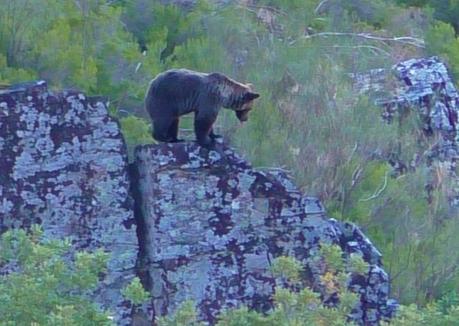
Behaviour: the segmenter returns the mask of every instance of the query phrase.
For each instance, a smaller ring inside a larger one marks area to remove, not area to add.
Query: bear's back
[[[173,88],[188,89],[198,87],[206,82],[208,75],[207,73],[196,72],[191,70],[185,69],[171,69],[159,74],[152,82],[151,84],[153,87],[166,88]]]
[[[186,69],[171,69],[159,74],[151,81],[147,96],[154,99],[159,100],[163,99],[174,100],[172,99],[179,100],[185,99],[196,93],[204,93],[208,88],[209,80],[208,78],[209,74],[194,71]]]

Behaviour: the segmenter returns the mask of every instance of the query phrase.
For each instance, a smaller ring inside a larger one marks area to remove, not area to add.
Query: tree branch
[[[328,0],[322,0],[317,6],[314,11],[315,14],[318,14],[322,6],[328,2]]]
[[[373,35],[366,33],[358,33],[336,32],[322,32],[318,33],[306,35],[302,36],[306,39],[317,37],[340,36],[353,37],[357,37],[370,40],[386,42],[395,42],[413,46],[421,48],[425,48],[425,41],[422,39],[407,36],[397,37],[386,37]]]
[[[378,52],[386,56],[392,57],[392,55],[388,52],[382,49],[375,46],[365,45],[353,45],[355,46],[349,45],[350,46],[344,45],[334,45],[330,46],[320,46],[318,47],[329,48],[350,48],[357,49],[361,48],[370,50],[373,52]]]
[[[383,185],[382,186],[379,190],[376,190],[374,194],[371,196],[365,199],[360,199],[361,202],[364,202],[372,200],[380,196],[382,192],[386,189],[387,185],[388,177],[388,173],[386,172]]]

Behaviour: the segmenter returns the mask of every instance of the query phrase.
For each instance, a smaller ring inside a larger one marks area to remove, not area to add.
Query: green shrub
[[[456,37],[455,31],[451,25],[447,23],[441,22],[437,22],[436,24],[430,27],[426,34],[426,38],[427,50],[430,55],[437,55],[441,57],[448,63],[452,73],[455,78],[459,81],[459,38]],[[459,9],[459,3],[458,6]]]
[[[164,318],[159,318],[158,322],[158,326],[202,326],[205,325],[197,321],[197,315],[193,301],[186,301],[178,309],[173,316],[163,317]]]
[[[143,144],[150,144],[154,142],[153,138],[152,138],[150,129],[150,124],[144,119],[134,116],[128,116],[120,119],[121,128],[124,138],[126,142],[129,156],[132,161],[133,157],[133,152],[136,145]]]
[[[306,287],[297,293],[281,287],[276,287],[274,298],[275,308],[266,315],[251,311],[244,307],[224,312],[220,317],[218,326],[255,325],[265,326],[278,325],[309,325],[313,326],[328,325],[342,326],[354,324],[348,321],[348,316],[357,301],[357,295],[347,290],[347,285],[350,279],[346,268],[357,272],[355,268],[344,261],[341,249],[337,246],[324,244],[317,259],[323,259],[326,267],[326,271],[322,278],[325,297],[337,293],[340,301],[338,305],[333,307],[324,305],[320,299],[320,294],[313,292],[310,288]],[[272,270],[275,277],[289,278],[290,282],[298,284],[299,280],[299,275],[302,270],[302,265],[292,257],[279,257],[273,263]],[[363,260],[355,256],[352,260],[353,265],[357,263],[362,265]]]
[[[151,295],[147,292],[146,292],[141,283],[139,278],[135,276],[129,285],[127,285],[125,289],[123,289],[122,293],[124,297],[130,301],[135,305],[138,305],[143,303],[149,300]]]
[[[39,227],[34,226],[30,234],[23,230],[11,230],[4,233],[0,239],[0,266],[13,269],[9,273],[0,277],[0,325],[112,325],[108,312],[102,311],[92,303],[90,297],[99,282],[99,275],[106,270],[108,255],[101,250],[92,253],[84,252],[75,253],[74,262],[68,262],[68,253],[71,248],[71,242],[67,240],[48,240],[43,237],[43,233]]]

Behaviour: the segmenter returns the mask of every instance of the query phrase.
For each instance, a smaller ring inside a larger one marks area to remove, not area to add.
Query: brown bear
[[[218,135],[214,134],[212,126],[216,119],[221,106],[235,111],[237,118],[241,121],[247,121],[248,113],[252,108],[253,100],[259,97],[257,93],[253,92],[252,85],[240,83],[220,73],[205,73],[184,69],[172,69],[159,74],[151,81],[145,99],[145,107],[153,122],[153,139],[164,142],[180,142],[178,135],[179,117],[194,111],[194,128],[197,142],[202,146],[208,148],[213,148]]]

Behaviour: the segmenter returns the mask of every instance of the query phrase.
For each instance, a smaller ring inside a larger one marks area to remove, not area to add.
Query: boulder
[[[138,220],[142,262],[145,278],[152,295],[151,312],[153,318],[173,313],[182,302],[191,299],[196,303],[200,318],[212,325],[222,309],[238,307],[243,304],[260,311],[266,311],[272,308],[272,296],[276,280],[270,271],[270,266],[274,258],[284,255],[294,256],[303,263],[308,276],[307,282],[314,288],[320,288],[320,276],[323,272],[323,266],[316,258],[321,244],[338,244],[347,256],[351,253],[359,253],[371,265],[368,274],[352,281],[350,288],[360,295],[360,303],[353,313],[353,319],[363,325],[377,325],[380,320],[390,318],[398,305],[389,299],[389,280],[381,265],[381,255],[357,226],[328,218],[321,203],[315,198],[304,196],[285,173],[278,171],[262,171],[254,169],[230,148],[220,144],[217,151],[208,151],[192,143],[173,144],[147,145],[136,148],[133,176],[133,187],[136,191],[136,213]]]
[[[439,171],[448,176],[448,184],[443,181],[451,207],[457,211],[459,207],[459,177],[457,173],[457,161],[459,157],[459,135],[457,131],[459,126],[459,94],[453,81],[449,75],[447,67],[438,57],[429,57],[406,60],[393,66],[391,70],[375,69],[365,74],[352,74],[355,88],[360,93],[369,93],[375,99],[375,103],[382,108],[382,117],[389,123],[396,121],[401,121],[410,114],[416,114],[419,118],[423,134],[430,142],[428,146],[417,153],[411,162],[404,162],[395,157],[390,158],[389,162],[393,167],[395,174],[403,174],[409,169],[415,169],[421,161],[428,167],[431,180],[425,187],[429,201],[433,195],[433,190],[439,185],[434,180]]]
[[[113,312],[115,321],[120,325],[130,325],[130,309],[119,291],[136,275],[134,269],[138,253],[138,242],[129,188],[126,147],[118,123],[109,116],[104,99],[88,97],[78,91],[49,92],[44,81],[15,85],[0,92],[0,233],[10,228],[27,228],[34,224],[41,224],[47,238],[70,238],[74,249],[93,251],[98,248],[102,248],[111,255],[106,276],[97,292],[95,300],[100,306]]]

